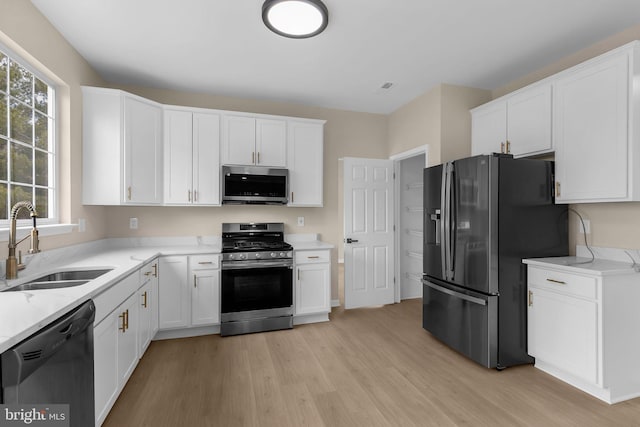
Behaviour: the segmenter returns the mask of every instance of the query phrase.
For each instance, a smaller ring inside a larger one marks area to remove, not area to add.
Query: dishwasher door
[[[23,341],[0,355],[2,404],[68,404],[70,426],[86,427],[95,425],[94,407],[93,323],[95,316],[95,304],[90,300],[51,323]]]

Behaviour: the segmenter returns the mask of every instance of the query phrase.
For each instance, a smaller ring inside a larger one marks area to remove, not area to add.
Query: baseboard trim
[[[340,304],[340,300],[339,299],[335,299],[331,301],[331,307],[338,307],[342,304]]]
[[[153,340],[160,340],[181,338],[192,337],[216,334],[220,334],[220,325],[213,325],[211,326],[207,326],[188,328],[165,330],[161,330],[157,332]]]

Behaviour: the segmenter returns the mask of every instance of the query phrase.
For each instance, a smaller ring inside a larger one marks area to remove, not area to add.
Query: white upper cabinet
[[[219,135],[220,119],[218,114],[172,107],[165,109],[164,123],[165,155],[165,166],[164,203],[172,205],[220,205],[219,142]]]
[[[290,193],[288,206],[312,207],[321,207],[323,203],[323,122],[289,121],[288,126],[289,130],[288,147],[289,189]]]
[[[638,41],[574,67],[554,82],[554,135],[557,143],[556,158],[556,202],[563,203],[630,201],[640,200],[640,172],[638,131],[640,131],[638,111],[640,85],[638,81],[639,60]]]
[[[489,154],[495,152],[512,154],[516,157],[536,155],[553,151],[552,134],[551,130],[552,114],[551,82],[546,82],[541,84],[533,85],[509,95],[496,100],[472,110],[472,155]]]
[[[83,203],[91,205],[155,205],[162,203],[162,110],[160,104],[117,90],[88,87],[83,88]]]
[[[280,167],[286,167],[286,150],[287,146],[286,131],[286,120],[259,118],[237,115],[224,115],[222,123],[222,139],[221,146],[222,164],[245,165]]]

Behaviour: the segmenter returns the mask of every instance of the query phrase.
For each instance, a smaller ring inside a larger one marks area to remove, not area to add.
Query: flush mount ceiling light
[[[312,37],[320,33],[327,27],[328,21],[328,11],[325,5],[319,0],[266,0],[263,5],[262,12],[262,17],[265,24],[270,30],[282,36],[292,38],[307,38]]]

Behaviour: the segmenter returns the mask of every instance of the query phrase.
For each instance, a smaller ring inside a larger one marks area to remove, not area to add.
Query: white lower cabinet
[[[219,255],[215,254],[208,255],[174,256],[161,258],[160,267],[159,297],[160,301],[159,308],[160,330],[177,329],[216,325],[220,323],[220,272]]]
[[[141,286],[137,293],[139,301],[139,352],[141,358],[150,343],[158,328],[158,277],[157,273],[158,269],[158,260],[152,262],[147,264],[140,269],[140,280]]]
[[[640,371],[637,366],[640,355],[640,340],[634,339],[640,329],[640,312],[637,308],[637,302],[640,297],[639,276],[634,270],[623,264],[622,272],[609,273],[589,267],[570,271],[557,264],[529,263],[536,260],[524,260],[528,265],[528,353],[534,357],[536,367],[569,383],[609,403],[614,403],[640,396]]]
[[[98,325],[94,328],[94,376],[95,406],[96,426],[101,425],[118,395],[119,390],[118,386],[119,384],[117,366],[118,358],[118,315],[111,316],[105,319]]]
[[[329,320],[328,315],[331,310],[331,281],[330,258],[330,250],[301,251],[295,251],[295,295],[294,324],[299,324]]]
[[[152,261],[95,297],[96,313],[94,332],[94,380],[96,425],[100,426],[104,421],[157,330],[157,275],[158,269],[157,260]]]
[[[139,331],[138,304],[139,272],[138,270],[93,299],[96,306],[96,317],[94,331],[94,376],[96,425],[101,425],[137,364],[139,357],[138,337]]]
[[[170,256],[160,258],[159,267],[160,271],[159,290],[159,330],[166,329],[186,327],[189,322],[189,309],[190,301],[189,290],[187,282],[188,266],[188,258],[185,256]]]
[[[214,261],[210,255],[204,256],[193,256],[189,257],[190,275],[193,281],[193,287],[191,290],[191,325],[196,326],[220,324],[220,270],[217,266],[217,255]]]

